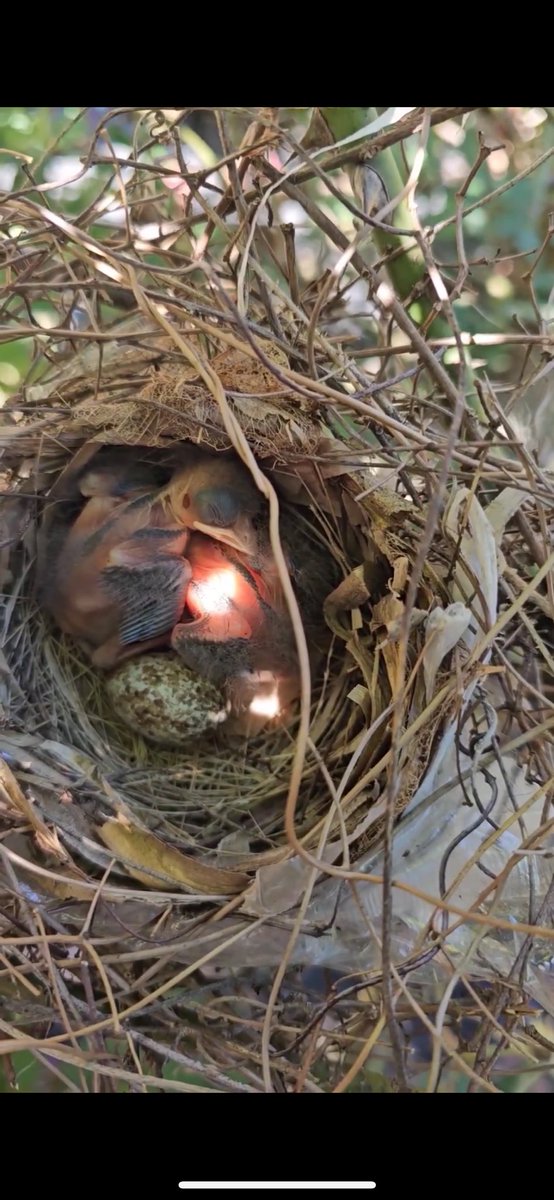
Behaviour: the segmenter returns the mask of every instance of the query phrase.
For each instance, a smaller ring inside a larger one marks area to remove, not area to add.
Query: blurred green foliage
[[[548,214],[553,205],[554,157],[548,157],[534,170],[533,163],[554,151],[554,117],[548,108],[484,108],[438,125],[429,132],[415,196],[417,215],[424,229],[434,227],[433,250],[447,288],[456,282],[458,256],[455,224],[456,196],[479,157],[480,137],[492,151],[470,181],[463,207],[478,206],[463,219],[464,245],[470,272],[453,306],[461,329],[471,334],[540,332],[539,323],[554,320],[554,252],[549,242],[535,266],[536,252],[548,236]],[[160,137],[156,112],[63,108],[0,108],[0,194],[21,188],[34,200],[76,221],[106,188],[116,209],[119,192],[112,165],[95,162],[84,171],[83,163],[96,131],[95,156],[133,157],[152,164],[175,152],[171,137]],[[273,221],[297,221],[297,258],[300,281],[306,287],[338,254],[289,202],[278,197]],[[192,170],[212,164],[221,150],[216,122],[209,112],[192,112],[179,128],[185,161]],[[418,249],[403,254],[401,241],[380,233],[378,241],[380,258],[396,250],[387,268],[402,299],[424,272]],[[393,196],[412,170],[421,140],[417,134],[378,155],[374,162]],[[0,344],[0,398],[18,389],[31,360],[32,344],[27,340]],[[481,347],[473,365],[482,365],[500,381],[514,376],[523,353],[510,345]],[[384,109],[322,109],[336,139],[368,124]],[[307,185],[338,226],[351,237],[354,232],[351,212],[317,180]],[[159,212],[174,220],[181,212],[174,193],[142,174],[145,205],[155,197]],[[282,128],[300,141],[307,127],[312,109],[284,109],[278,114]],[[100,239],[124,233],[115,213],[104,215],[91,230]],[[229,131],[238,140],[249,124],[249,113],[228,115]],[[421,320],[430,306],[429,287],[424,297],[416,297],[409,311],[414,319]],[[332,176],[334,182],[350,199],[352,194],[346,173],[339,171]],[[405,204],[389,220],[402,224],[406,219]],[[135,183],[132,199],[135,214],[144,221],[137,207],[140,199]],[[9,275],[1,271],[0,287],[9,289]],[[155,253],[142,255],[144,262],[159,263]],[[345,301],[345,319],[357,307]],[[357,332],[371,341],[369,325]],[[265,269],[279,275],[269,257]],[[447,352],[446,361],[456,361],[456,350]],[[176,247],[185,253],[189,243],[184,239]],[[449,332],[434,323],[431,333]],[[54,318],[43,312],[44,325]]]

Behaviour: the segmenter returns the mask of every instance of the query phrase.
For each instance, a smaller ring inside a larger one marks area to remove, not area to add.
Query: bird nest
[[[4,491],[1,779],[3,934],[14,939],[9,1046],[24,1049],[38,1032],[57,1061],[78,1061],[58,1023],[68,997],[77,1029],[108,1032],[129,1062],[99,1071],[136,1085],[138,1055],[168,1053],[182,1070],[175,1087],[192,1088],[190,1070],[208,1086],[233,1087],[226,1070],[242,1044],[245,1058],[256,1064],[260,1037],[266,1086],[271,1076],[268,1037],[285,1079],[296,1079],[306,1034],[328,1013],[300,1002],[298,969],[362,972],[370,1011],[383,978],[391,978],[408,1003],[407,978],[416,978],[430,1003],[438,982],[488,978],[499,990],[514,986],[514,964],[532,963],[531,995],[539,1002],[541,969],[550,952],[548,925],[553,645],[550,530],[553,481],[526,456],[493,444],[500,422],[492,393],[476,415],[397,301],[383,303],[383,323],[392,315],[412,344],[412,364],[392,380],[372,380],[318,324],[318,300],[303,325],[296,310],[276,317],[263,280],[248,318],[206,265],[206,279],[177,304],[177,270],[163,294],[140,279],[126,257],[26,198],[14,198],[12,216],[54,263],[44,289],[58,278],[70,287],[64,255],[69,246],[79,262],[77,293],[99,264],[118,286],[107,293],[111,305],[124,293],[138,310],[132,317],[111,316],[84,334],[75,327],[43,337],[29,380],[7,406],[1,436]],[[227,739],[218,730],[177,749],[157,748],[123,724],[107,695],[103,678],[41,609],[35,590],[36,534],[46,505],[61,495],[67,474],[105,444],[158,452],[180,442],[238,454],[270,502],[272,547],[280,546],[279,512],[291,512],[314,531],[336,573],[335,587],[320,594],[329,652],[312,678],[299,608],[289,601],[301,671],[301,697],[291,719],[254,737]],[[424,400],[402,386],[429,376],[440,399],[430,428]],[[365,1044],[384,1028],[357,1005],[351,1032]],[[25,983],[42,944],[39,985]],[[379,280],[369,264],[364,273],[373,296]],[[254,1078],[247,1070],[235,1087],[249,1090]],[[229,1037],[217,1021],[222,1014],[231,1024]]]
[[[164,336],[142,364],[139,344],[128,365],[118,361],[123,327],[114,332],[114,365],[106,389],[83,376],[40,383],[60,411],[46,434],[27,419],[6,451],[5,464],[12,470],[20,520],[24,521],[18,474],[32,458],[44,478],[49,507],[64,504],[64,480],[104,445],[137,447],[137,454],[186,443],[221,451],[235,448],[260,468],[282,507],[316,530],[341,583],[332,593],[321,591],[321,614],[329,629],[329,652],[318,677],[308,681],[309,742],[303,757],[298,831],[309,839],[329,805],[328,770],[338,781],[364,729],[370,705],[376,718],[392,698],[385,661],[376,659],[374,632],[363,629],[361,609],[372,598],[375,623],[381,601],[384,622],[394,614],[394,595],[404,588],[418,523],[411,504],[376,483],[369,469],[349,467],[347,447],[333,436],[322,411],[281,387],[272,371],[289,372],[286,354],[259,337],[241,346],[234,334],[211,330],[204,353],[213,389],[172,351],[171,340]],[[149,876],[148,863],[154,868],[149,884],[177,884],[189,891],[233,893],[247,885],[249,874],[264,862],[279,861],[286,846],[283,815],[298,738],[299,715],[251,737],[228,739],[211,733],[178,750],[154,746],[121,721],[107,693],[103,674],[93,668],[72,638],[62,635],[41,608],[33,585],[35,520],[9,559],[14,582],[5,640],[11,722],[23,735],[40,730],[40,758],[46,768],[63,773],[72,797],[36,796],[33,804],[45,825],[53,821],[67,850],[94,866],[111,870],[110,885],[120,878]],[[385,727],[359,755],[350,786],[363,777],[387,735]],[[111,864],[111,836],[128,838],[128,851]],[[175,852],[169,875],[157,868],[165,846]],[[222,412],[217,397],[220,386],[229,397]],[[141,847],[135,856],[130,843],[136,830]],[[405,803],[413,787],[408,782],[398,803]],[[180,866],[178,852],[195,858]],[[160,841],[144,839],[147,830]],[[176,330],[177,344],[187,335]],[[224,874],[230,861],[235,875]]]

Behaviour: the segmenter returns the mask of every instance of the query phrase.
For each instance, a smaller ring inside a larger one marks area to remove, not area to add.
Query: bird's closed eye
[[[197,494],[195,505],[198,519],[205,524],[211,525],[223,528],[229,527],[235,523],[239,515],[240,509],[240,502],[235,493],[224,488],[215,487],[203,489]]]

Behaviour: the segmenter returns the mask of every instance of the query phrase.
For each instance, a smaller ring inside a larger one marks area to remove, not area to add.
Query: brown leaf
[[[332,133],[328,124],[322,113],[320,108],[315,107],[312,111],[308,128],[305,133],[300,144],[302,145],[305,150],[318,149],[331,145],[334,140]]]
[[[369,598],[369,593],[364,578],[364,567],[362,563],[350,573],[327,598],[324,606],[331,611],[350,611],[367,602]]]
[[[98,830],[100,837],[112,852],[127,868],[131,876],[150,887],[158,890],[168,885],[181,887],[190,892],[214,895],[226,895],[238,893],[250,883],[248,876],[235,871],[219,869],[185,855],[165,844],[149,832],[119,820],[108,819]]]

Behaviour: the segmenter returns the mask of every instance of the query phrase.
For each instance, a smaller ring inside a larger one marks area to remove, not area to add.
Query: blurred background
[[[478,159],[481,143],[490,151],[465,191],[464,236],[469,273],[454,306],[461,330],[481,339],[473,354],[473,366],[487,366],[498,389],[511,389],[524,369],[529,350],[525,335],[551,331],[554,318],[554,251],[550,240],[549,215],[554,206],[554,109],[517,107],[479,109],[436,126],[428,139],[417,185],[417,215],[424,228],[434,228],[433,251],[445,279],[455,285],[458,261],[455,220],[456,196]],[[163,162],[178,169],[171,127],[178,111],[39,108],[1,108],[0,113],[0,193],[39,185],[34,198],[77,222],[96,205],[95,236],[123,244],[128,234],[121,190],[134,175],[130,200],[134,235],[153,248],[148,260],[156,267],[156,249],[165,233],[176,252],[188,252],[201,233],[201,223],[176,239],[172,227],[184,214],[202,217],[202,209],[181,180],[168,178],[165,190],[156,177],[149,184],[148,165]],[[278,196],[270,215],[265,207],[258,218],[267,246],[266,270],[278,278],[282,223],[294,226],[297,270],[301,292],[314,287],[336,262],[337,252],[294,200]],[[26,309],[28,320],[46,329],[58,324],[64,299],[52,292],[52,303],[14,303],[9,272],[0,271],[3,300],[0,351],[0,401],[22,385],[32,361],[31,339],[7,340],[6,321]],[[327,315],[328,324],[360,353],[373,342],[372,309],[359,279],[348,286],[348,277]],[[185,166],[190,172],[210,168],[223,155],[222,134],[212,111],[198,110],[179,121],[179,140]],[[419,147],[416,136],[383,152],[374,162],[393,197],[408,177]],[[418,275],[418,251],[392,257],[385,233],[377,240],[377,261],[385,259],[398,292],[405,298]],[[341,230],[351,237],[355,220],[340,199],[330,194],[321,180],[313,179],[306,186]],[[322,109],[335,139],[350,133],[382,110]],[[305,146],[311,109],[280,109],[279,125]],[[247,110],[227,111],[228,137],[234,143],[250,122]],[[215,173],[201,193],[209,201],[216,204],[223,186]],[[351,179],[345,170],[331,176],[338,191],[352,199]],[[425,317],[425,297],[415,295],[408,312],[417,323]],[[517,413],[522,422],[541,405],[542,391]],[[271,150],[268,161],[281,168],[285,154]],[[445,349],[445,364],[457,362],[456,347]],[[139,181],[125,160],[142,164]],[[401,204],[391,219],[401,226],[403,213]],[[368,360],[369,368],[376,373],[382,364]],[[13,226],[0,235],[14,237]]]

